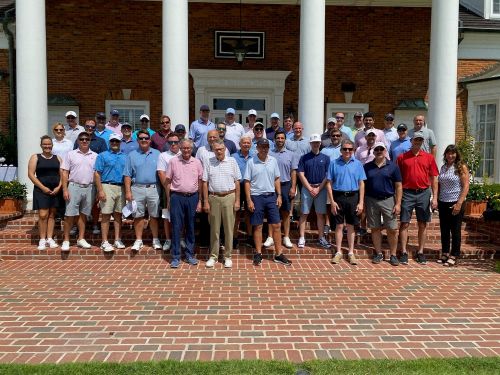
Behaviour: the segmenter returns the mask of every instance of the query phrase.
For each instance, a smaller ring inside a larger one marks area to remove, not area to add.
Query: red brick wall
[[[9,127],[9,117],[10,109],[9,105],[10,99],[9,81],[9,77],[4,77],[0,82],[0,134],[7,134]],[[0,70],[4,71],[8,71],[8,49],[0,49]]]
[[[106,99],[121,98],[120,88],[131,88],[133,99],[151,100],[151,116],[156,126],[161,112],[161,2],[110,1],[106,2],[68,0],[64,1],[46,0],[47,6],[48,93],[68,94],[76,98],[80,104],[81,118],[93,116],[97,110],[102,110]],[[400,99],[424,97],[427,92],[430,8],[340,7],[328,6],[326,10],[326,57],[325,102],[343,102],[343,94],[340,89],[341,82],[352,81],[358,86],[352,102],[367,102],[376,113],[377,123],[381,126],[384,112],[392,111]],[[292,5],[247,5],[243,6],[244,30],[266,31],[266,58],[262,60],[246,60],[241,69],[288,70],[292,71],[286,82],[284,108],[298,109],[298,80],[300,7]],[[237,30],[239,26],[239,6],[234,4],[189,3],[189,68],[240,69],[233,59],[214,59],[214,30]],[[194,91],[190,90],[191,118],[197,116],[194,106]]]

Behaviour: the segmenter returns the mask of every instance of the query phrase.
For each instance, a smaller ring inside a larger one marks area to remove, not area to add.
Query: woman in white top
[[[74,146],[73,142],[65,137],[65,131],[64,124],[60,122],[53,123],[52,130],[55,138],[52,139],[53,145],[52,153],[60,157],[63,159],[67,152],[73,150]]]
[[[462,162],[460,153],[455,145],[449,145],[444,152],[444,164],[441,168],[438,180],[439,184],[438,201],[438,205],[441,234],[442,253],[441,257],[437,262],[447,266],[455,266],[460,255],[461,237],[461,226],[464,213],[464,202],[469,189],[469,172],[467,166]],[[451,256],[450,253],[450,233],[451,235]]]

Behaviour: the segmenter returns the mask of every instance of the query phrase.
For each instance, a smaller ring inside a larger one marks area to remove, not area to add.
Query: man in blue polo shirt
[[[331,261],[334,264],[338,264],[342,258],[342,249],[341,251],[344,224],[347,226],[347,237],[349,249],[348,257],[350,264],[355,265],[357,261],[354,255],[354,243],[355,237],[354,226],[359,224],[359,215],[363,212],[364,192],[365,188],[364,183],[366,176],[362,164],[353,156],[354,148],[354,143],[349,140],[343,140],[341,146],[341,157],[332,161],[328,173],[328,194],[331,205],[331,209],[336,225],[335,232],[336,248],[336,252]]]
[[[382,244],[382,226],[386,228],[390,251],[390,264],[394,266],[400,265],[396,254],[397,250],[398,228],[397,218],[400,213],[401,208],[402,190],[402,178],[398,165],[386,158],[386,147],[384,143],[380,142],[374,144],[374,151],[375,159],[365,164],[364,168],[366,176],[366,197],[365,201],[366,209],[367,224],[371,231],[372,240],[375,250],[372,261],[375,264],[382,262],[384,258],[381,248]]]
[[[134,230],[136,239],[131,249],[133,251],[139,251],[143,246],[142,238],[144,225],[144,216],[147,208],[150,218],[150,226],[153,237],[152,247],[156,250],[162,248],[158,235],[159,197],[160,190],[157,175],[157,162],[160,155],[159,151],[150,147],[151,143],[151,136],[146,130],[139,130],[137,136],[139,144],[139,149],[132,151],[128,154],[124,171],[125,197],[128,202],[135,200],[137,204],[137,209],[134,219]]]
[[[96,161],[94,168],[94,178],[96,186],[102,215],[101,222],[101,226],[102,240],[101,249],[107,252],[114,251],[114,247],[118,249],[126,248],[121,240],[121,214],[125,199],[123,191],[123,172],[125,165],[126,156],[120,149],[121,138],[120,135],[112,133],[109,139],[111,149],[98,155]],[[109,226],[111,215],[114,217],[114,233],[115,239],[113,247],[108,241]]]
[[[404,153],[410,150],[411,146],[411,141],[408,135],[408,129],[406,124],[402,123],[397,126],[398,139],[392,141],[390,146],[389,155],[391,160],[396,161],[399,155]]]
[[[278,164],[275,158],[268,155],[270,141],[262,137],[258,142],[257,147],[257,154],[248,161],[244,175],[245,185],[245,192],[247,200],[248,209],[252,213],[250,221],[253,226],[253,233],[256,251],[253,258],[253,262],[255,266],[259,266],[262,261],[262,228],[265,214],[267,214],[267,221],[273,236],[275,251],[274,262],[286,265],[291,265],[291,262],[282,253],[281,244],[281,237],[279,208],[282,202],[281,192],[280,175]]]
[[[209,130],[213,130],[216,128],[214,123],[209,119],[210,109],[208,105],[205,104],[200,107],[200,118],[192,122],[189,129],[189,133],[188,138],[193,140],[196,149],[200,148],[199,147],[207,145],[207,138],[206,134]]]
[[[327,183],[327,173],[330,162],[330,158],[320,152],[321,142],[321,136],[318,134],[311,134],[309,141],[311,147],[311,151],[300,158],[298,166],[298,175],[302,184],[301,193],[301,215],[299,221],[299,236],[298,247],[302,249],[305,245],[305,227],[307,219],[313,204],[316,212],[319,244],[325,248],[330,248],[331,245],[324,236],[323,231],[325,220],[327,193],[325,188]]]
[[[98,112],[95,117],[96,123],[95,135],[100,138],[101,138],[105,141],[108,148],[109,149],[110,148],[109,139],[111,135],[113,132],[105,127],[106,123],[106,117],[104,113],[102,112]]]

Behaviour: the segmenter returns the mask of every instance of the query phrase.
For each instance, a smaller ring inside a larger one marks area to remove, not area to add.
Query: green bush
[[[8,182],[0,181],[0,199],[7,198],[18,199],[25,200],[27,196],[27,189],[26,184],[21,184],[18,180],[14,180]]]

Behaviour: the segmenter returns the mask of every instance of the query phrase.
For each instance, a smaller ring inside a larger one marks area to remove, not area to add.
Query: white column
[[[163,113],[171,116],[172,128],[179,123],[189,126],[189,87],[188,64],[188,0],[163,0],[162,44],[162,105]]]
[[[45,10],[45,1],[16,0],[16,54],[17,108],[18,174],[20,180],[28,184],[28,209],[31,209],[32,195],[33,186],[27,176],[27,168],[30,155],[34,153],[40,152],[40,137],[46,133],[48,117],[47,84],[46,41]]]
[[[300,29],[299,95],[299,103],[298,118],[303,123],[305,134],[317,133],[321,134],[324,126],[324,72],[325,50],[325,0],[308,0],[301,2]]]
[[[442,165],[442,155],[447,145],[455,143],[456,111],[457,60],[458,44],[458,26],[459,0],[432,0],[432,6],[429,81],[429,99],[428,122],[429,126],[435,133],[438,147],[436,157],[438,164]]]

